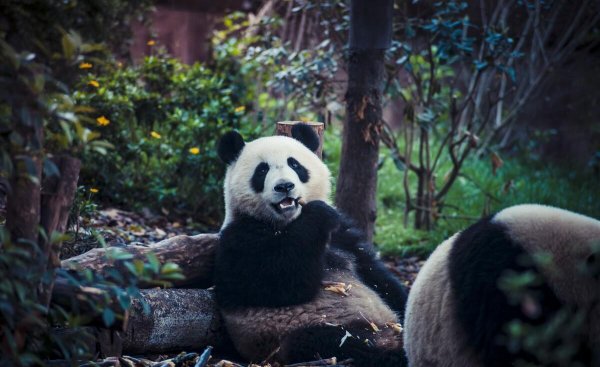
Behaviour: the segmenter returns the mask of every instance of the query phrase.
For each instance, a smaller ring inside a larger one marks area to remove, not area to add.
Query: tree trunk
[[[44,305],[48,306],[50,301],[54,281],[55,269],[60,266],[60,254],[61,242],[52,243],[52,236],[54,232],[62,233],[66,232],[69,214],[75,196],[81,163],[78,159],[67,156],[60,156],[53,159],[52,160],[60,172],[60,176],[53,176],[44,178],[42,191],[41,216],[40,223],[46,233],[46,237],[44,241],[40,241],[49,274],[50,283],[43,286],[41,292],[41,299]]]
[[[351,51],[348,63],[348,87],[346,95],[346,116],[343,133],[343,141],[339,174],[336,191],[336,206],[355,220],[358,225],[367,235],[370,242],[372,239],[376,214],[377,169],[379,157],[379,147],[382,113],[381,100],[382,86],[384,75],[384,50],[369,50],[357,51]]]
[[[22,146],[10,146],[10,154],[14,169],[9,181],[10,185],[7,206],[6,226],[10,234],[12,243],[22,248],[31,255],[31,273],[41,280],[46,269],[46,263],[43,250],[39,247],[42,167],[43,157],[43,122],[40,113],[30,106],[17,103],[13,107],[14,134],[24,141]],[[42,287],[38,287],[37,292],[38,299],[43,302]]]
[[[336,206],[356,221],[358,226],[366,232],[369,241],[372,240],[376,215],[376,196],[380,133],[382,128],[382,96],[385,73],[384,62],[384,53],[391,41],[392,8],[393,0],[382,0],[375,2],[364,0],[351,0],[350,50],[348,65],[348,85],[346,95],[346,116],[344,126],[340,169],[336,191]]]

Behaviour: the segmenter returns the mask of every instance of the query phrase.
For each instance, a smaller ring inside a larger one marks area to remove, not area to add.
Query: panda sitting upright
[[[226,133],[219,142],[218,155],[228,166],[224,186],[226,213],[216,258],[214,277],[216,297],[228,332],[238,352],[249,361],[260,362],[266,359],[286,364],[336,356],[338,360],[351,358],[358,367],[376,366],[381,367],[406,365],[399,325],[407,297],[405,289],[375,257],[372,245],[364,241],[364,236],[327,203],[330,191],[330,172],[314,152],[319,146],[317,134],[307,125],[299,124],[292,128],[292,137],[276,136],[261,138],[248,143],[236,132]]]

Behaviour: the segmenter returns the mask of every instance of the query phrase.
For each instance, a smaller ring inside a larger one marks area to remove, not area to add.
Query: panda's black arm
[[[277,230],[269,224],[250,217],[242,217],[235,220],[222,231],[215,266],[215,280],[217,300],[220,306],[228,308],[254,306],[279,307],[307,302],[315,296],[320,288],[324,269],[324,254],[329,235],[328,226],[336,225],[337,212],[335,218],[324,218],[327,208],[323,208],[321,204],[313,204],[304,208],[301,216],[285,228]]]
[[[362,231],[358,229],[348,217],[342,216],[340,228],[332,234],[332,245],[336,247],[351,253],[356,257],[357,271],[359,276],[364,283],[379,294],[388,305],[397,313],[402,321],[407,300],[407,291],[405,286],[388,270],[383,262],[377,258],[375,250],[372,244],[366,241],[366,237]]]

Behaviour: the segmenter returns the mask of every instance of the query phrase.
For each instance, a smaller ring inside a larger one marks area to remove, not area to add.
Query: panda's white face
[[[324,200],[329,202],[330,186],[330,173],[328,169],[318,157],[300,142],[292,138],[281,136],[274,136],[257,139],[244,145],[238,157],[228,166],[224,187],[226,210],[226,216],[223,227],[239,215],[247,215],[279,225],[285,225],[297,218],[301,211],[300,201]]]

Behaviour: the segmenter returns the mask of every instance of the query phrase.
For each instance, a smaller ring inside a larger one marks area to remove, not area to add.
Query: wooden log
[[[293,121],[281,121],[276,124],[275,134],[278,135],[291,136],[291,129],[295,124],[302,123],[310,125],[317,134],[319,138],[319,147],[316,153],[318,157],[322,159],[323,143],[324,127],[324,123],[320,122],[315,122]]]
[[[219,234],[201,234],[193,236],[179,235],[148,246],[131,245],[118,249],[132,254],[135,258],[144,259],[147,254],[151,252],[155,254],[161,263],[173,262],[179,265],[186,279],[172,282],[175,287],[193,286],[206,288],[212,285],[212,271],[214,264],[214,257],[219,238]],[[103,271],[113,267],[120,267],[120,261],[115,261],[107,257],[107,252],[114,251],[114,247],[92,249],[85,253],[62,261],[62,267],[78,266],[102,273]]]
[[[213,290],[197,289],[157,289],[142,289],[141,294],[149,308],[150,312],[145,314],[140,300],[135,300],[127,315],[125,324],[119,319],[109,328],[104,328],[100,315],[96,315],[88,328],[94,340],[89,341],[92,351],[103,357],[112,357],[127,354],[157,354],[186,351],[199,351],[210,345],[221,353],[229,353],[234,351],[226,332],[214,298]],[[94,296],[101,290],[88,288],[82,289],[64,287],[64,282],[58,281],[55,287],[64,297],[52,300],[66,307],[68,291],[73,299],[82,296]],[[55,330],[54,333],[67,333],[72,331],[63,328]],[[84,303],[78,305],[86,307]]]
[[[98,347],[101,355],[108,356],[124,353],[161,353],[185,350],[197,350],[207,345],[211,345],[222,351],[231,351],[232,347],[221,322],[212,291],[204,289],[145,289],[141,292],[151,311],[145,315],[141,302],[135,302],[132,308],[115,322],[109,330],[98,333]],[[131,245],[119,249],[143,260],[148,253],[153,252],[161,263],[173,262],[179,265],[186,280],[173,281],[175,287],[190,285],[197,287],[208,287],[212,285],[212,272],[216,248],[219,238],[218,234],[201,234],[194,236],[178,236],[147,246]],[[92,315],[90,325],[103,326],[101,316],[81,303],[75,306],[73,300],[80,298],[104,297],[101,290],[89,287],[84,288],[71,286],[63,278],[56,281],[52,301],[64,307],[72,310],[76,307],[83,307],[77,311],[83,314]],[[120,261],[113,261],[106,253],[115,250],[115,247],[93,249],[83,254],[64,260],[61,266],[68,268],[74,265],[101,273],[111,268],[122,266]]]
[[[229,342],[218,311],[212,290],[196,289],[148,289],[142,291],[142,295],[150,307],[150,314],[144,314],[141,302],[134,302],[126,330],[122,335],[123,352],[132,354],[141,353],[162,353],[172,351],[179,352],[183,350],[192,351],[203,350],[208,344],[220,350],[227,349]]]

